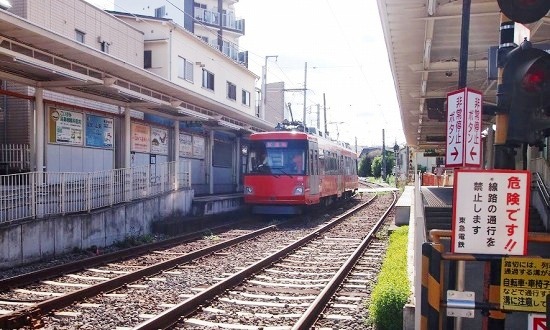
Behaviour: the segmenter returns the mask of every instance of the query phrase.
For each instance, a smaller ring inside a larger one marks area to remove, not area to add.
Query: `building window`
[[[100,47],[102,52],[107,53],[109,53],[109,48],[110,44],[108,42],[104,41],[100,42]]]
[[[150,50],[145,50],[144,53],[144,67],[145,69],[152,68],[152,51]]]
[[[202,76],[202,87],[206,88],[210,90],[214,91],[214,74],[205,69],[203,69]]]
[[[81,43],[85,43],[85,33],[79,30],[75,30],[75,37],[76,41],[77,41]]]
[[[189,61],[182,57],[179,57],[178,73],[178,77],[182,79],[184,79],[190,82],[193,82],[193,63]]]
[[[250,105],[250,92],[247,91],[243,89],[242,92],[242,104],[249,107]]]
[[[230,100],[236,101],[236,85],[228,81],[227,84],[227,98],[232,99]]]
[[[155,17],[158,18],[163,18],[166,14],[166,10],[165,6],[161,6],[161,7],[155,9]]]

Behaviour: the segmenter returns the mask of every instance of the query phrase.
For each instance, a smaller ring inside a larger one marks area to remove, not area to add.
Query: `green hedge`
[[[408,226],[404,226],[399,228],[389,236],[390,243],[378,278],[377,283],[373,290],[369,304],[369,323],[375,325],[379,330],[402,329],[403,323],[402,309],[407,302],[410,294],[410,286],[407,274],[407,255],[408,233]]]

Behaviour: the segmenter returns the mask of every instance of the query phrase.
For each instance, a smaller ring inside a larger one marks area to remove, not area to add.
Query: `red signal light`
[[[526,73],[523,78],[522,83],[522,87],[526,92],[531,93],[537,93],[542,91],[546,76],[544,70],[538,67],[531,67]]]

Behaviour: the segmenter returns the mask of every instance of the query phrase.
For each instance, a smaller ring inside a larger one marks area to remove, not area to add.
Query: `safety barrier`
[[[0,176],[0,223],[5,223],[20,219],[41,217],[49,215],[73,213],[87,211],[160,194],[169,191],[190,187],[190,176],[191,168],[189,162],[177,162],[167,163],[87,173],[61,172],[33,172]]]
[[[0,144],[0,173],[8,174],[10,170],[22,171],[26,171],[30,170],[30,146],[23,144]]]
[[[489,329],[504,329],[506,313],[511,311],[501,309],[501,269],[503,261],[508,256],[479,254],[479,255],[444,252],[441,238],[449,239],[452,231],[446,230],[431,230],[430,235],[432,242],[426,242],[422,244],[421,294],[421,305],[420,328],[426,330],[446,329],[444,310],[457,306],[449,305],[449,301],[444,299],[445,288],[444,269],[443,261],[480,261],[485,262],[485,275],[488,279],[485,290],[487,294],[483,301],[459,302],[463,305],[457,308],[465,308],[480,309],[484,312],[485,322]],[[528,233],[528,243],[550,243],[550,234],[544,233]],[[546,297],[546,301],[550,301],[550,294]],[[547,315],[550,306],[546,306]],[[483,276],[480,276],[480,281],[483,281]],[[535,258],[538,256],[525,256]]]

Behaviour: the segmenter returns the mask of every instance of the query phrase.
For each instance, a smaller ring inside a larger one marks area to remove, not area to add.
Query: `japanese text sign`
[[[151,131],[150,126],[140,124],[136,123],[131,123],[131,150],[135,152],[149,153],[151,148]]]
[[[462,167],[466,166],[473,167],[481,167],[481,161],[482,101],[482,93],[468,88],[464,88],[447,94],[447,115],[446,138],[446,167]]]
[[[517,255],[522,255],[526,254],[530,190],[530,171],[502,170],[456,170],[455,175],[453,203],[452,240],[451,248],[453,253],[467,253]]]
[[[500,308],[508,310],[534,312],[546,312],[546,296],[550,294],[550,259],[538,258],[507,257],[502,260],[501,274],[500,299]]]

